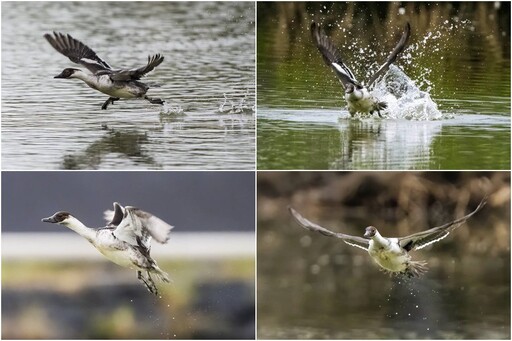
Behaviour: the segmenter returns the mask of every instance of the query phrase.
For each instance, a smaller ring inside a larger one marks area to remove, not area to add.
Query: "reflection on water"
[[[365,118],[359,119],[342,118],[337,111],[321,109],[317,110],[275,109],[258,107],[258,165],[259,169],[418,169],[466,169],[505,168],[509,167],[509,158],[503,153],[509,149],[510,119],[503,116],[481,115],[458,115],[451,119],[431,121],[419,121]],[[464,145],[458,145],[462,139],[469,141]],[[477,153],[478,157],[461,157],[461,155],[469,156]],[[496,142],[504,148],[496,148]]]
[[[136,163],[145,165],[149,168],[158,168],[159,166],[152,157],[147,154],[142,147],[148,143],[147,134],[139,133],[136,131],[121,131],[109,128],[105,126],[106,134],[96,141],[91,144],[81,153],[64,155],[62,165],[62,169],[97,169],[102,162],[104,157],[113,154],[120,154],[123,159],[132,160]]]
[[[221,169],[254,169],[254,115],[255,111],[254,80],[254,4],[249,2],[116,2],[11,2],[2,4],[2,160],[4,169],[106,168],[111,169],[141,168],[146,169]],[[144,79],[147,83],[159,85],[150,89],[147,95],[164,99],[168,103],[165,108],[140,100],[117,102],[106,110],[99,109],[108,96],[90,89],[80,81],[52,79],[66,67],[80,67],[55,51],[42,37],[43,33],[53,31],[69,33],[91,47],[114,68],[143,66],[149,54],[162,53],[165,61]],[[103,129],[105,125],[119,136]]]
[[[262,3],[258,5],[258,118],[258,169],[265,169],[489,169],[510,169],[510,26],[510,3],[437,4],[430,6],[416,6],[412,4],[380,3],[295,3]],[[387,118],[391,122],[382,122],[375,117],[376,124],[362,125],[359,121],[335,125],[331,123],[348,116],[342,88],[335,76],[323,62],[310,37],[309,26],[312,21],[321,22],[341,51],[345,61],[361,79],[367,78],[385,58],[396,42],[396,34],[401,32],[405,19],[411,23],[412,33],[409,45],[396,63],[424,94],[432,96],[433,103],[427,98],[418,97],[416,102],[400,103]],[[420,124],[402,119],[440,119],[435,104],[442,114],[442,123]],[[379,127],[377,136],[375,126]]]

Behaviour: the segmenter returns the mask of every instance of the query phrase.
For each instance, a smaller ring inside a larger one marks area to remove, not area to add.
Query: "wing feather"
[[[357,247],[362,249],[367,250],[369,244],[369,240],[361,237],[353,236],[341,233],[336,233],[325,228],[312,222],[305,218],[296,211],[292,207],[288,207],[289,211],[299,225],[308,230],[320,233],[326,236],[339,238],[349,245]]]
[[[110,78],[115,81],[121,81],[138,80],[145,75],[150,72],[156,67],[160,65],[164,59],[163,55],[157,54],[153,56],[148,56],[148,63],[144,66],[136,69],[122,70],[116,71],[111,74]]]
[[[142,244],[149,249],[151,238],[153,238],[158,242],[164,244],[169,240],[170,232],[173,228],[173,227],[157,217],[147,212],[131,206],[126,206],[124,209],[124,215],[122,220],[113,233],[119,239],[136,246]]]
[[[353,73],[344,63],[342,59],[341,54],[321,27],[313,21],[310,30],[313,41],[323,57],[324,62],[334,70],[340,81],[345,88],[350,85],[361,87],[361,84],[357,82]]]
[[[100,58],[94,51],[84,44],[70,35],[66,35],[58,32],[53,32],[53,36],[50,34],[45,34],[44,37],[50,44],[53,47],[60,53],[69,58],[74,63],[82,65],[87,68],[90,72],[95,73],[99,71],[111,71],[112,69],[109,64]]]
[[[472,216],[483,208],[486,203],[486,196],[479,204],[475,210],[465,216],[440,226],[436,227],[404,237],[398,239],[401,246],[408,251],[413,250],[417,250],[436,242],[448,236],[450,232],[451,232],[463,224]]]
[[[401,38],[393,50],[390,54],[385,62],[378,70],[369,80],[368,87],[369,87],[374,83],[377,78],[387,71],[389,67],[396,59],[399,53],[400,53],[404,50],[408,40],[410,36],[410,25],[407,21],[404,32],[401,37]]]

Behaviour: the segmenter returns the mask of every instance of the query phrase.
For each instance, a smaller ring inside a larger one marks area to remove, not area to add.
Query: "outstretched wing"
[[[333,69],[345,88],[349,85],[353,85],[361,88],[361,84],[357,82],[354,75],[350,69],[344,64],[339,51],[332,42],[319,25],[313,22],[310,29],[313,41],[323,57],[325,63]]]
[[[145,75],[150,72],[156,67],[160,65],[164,59],[163,55],[157,54],[153,56],[148,56],[148,62],[145,66],[135,69],[123,70],[115,71],[111,74],[110,78],[115,81],[121,81],[138,80]]]
[[[413,250],[417,250],[436,242],[446,237],[451,232],[466,222],[466,220],[482,209],[486,202],[486,198],[484,198],[479,204],[475,210],[467,215],[463,217],[443,225],[436,227],[430,229],[425,231],[416,233],[402,238],[398,238],[400,244],[404,249],[408,251]]]
[[[336,233],[329,230],[308,220],[298,213],[297,211],[290,207],[288,207],[291,214],[295,219],[299,225],[311,231],[318,232],[326,236],[340,238],[346,243],[352,246],[367,250],[369,244],[369,240],[361,237],[353,236],[340,233]]]
[[[399,53],[400,53],[404,50],[410,35],[410,25],[407,21],[404,32],[401,37],[401,38],[385,62],[370,79],[367,86],[370,87],[374,83],[376,79],[387,71],[389,67],[396,59]]]
[[[84,44],[71,36],[56,32],[53,32],[53,36],[50,34],[45,34],[44,36],[49,43],[59,52],[70,59],[73,62],[82,65],[94,74],[99,71],[110,71],[113,69],[106,62],[99,57],[97,55],[94,51]]]
[[[149,213],[134,207],[126,206],[124,209],[124,215],[122,220],[114,231],[113,233],[117,238],[133,245],[138,245],[142,244],[149,249],[151,237],[161,244],[166,243],[170,236],[170,232],[173,227],[157,217]],[[116,217],[115,213],[113,219],[117,218]],[[115,202],[113,206],[117,206]]]
[[[114,209],[115,210],[108,210],[104,211],[104,219],[109,223],[105,226],[107,227],[116,227],[120,224],[124,217],[124,210],[122,206],[116,202],[113,203]]]

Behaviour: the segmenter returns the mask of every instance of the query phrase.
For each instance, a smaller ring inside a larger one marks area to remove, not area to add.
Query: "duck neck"
[[[91,87],[95,89],[96,89],[97,77],[93,75],[86,73],[80,70],[73,73],[73,75],[69,78],[76,78],[81,80]]]
[[[66,222],[64,225],[77,233],[88,240],[88,241],[93,242],[96,236],[96,231],[86,226],[80,221],[74,217],[70,217]]]
[[[374,243],[383,247],[385,247],[389,245],[390,244],[389,240],[381,236],[379,232],[377,231],[373,237],[372,236],[372,241],[373,239]]]

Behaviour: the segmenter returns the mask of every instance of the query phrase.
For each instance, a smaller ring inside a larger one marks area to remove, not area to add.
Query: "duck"
[[[170,236],[170,232],[174,227],[155,216],[132,206],[121,206],[118,202],[113,202],[114,210],[108,210],[104,212],[104,216],[109,221],[105,227],[95,228],[87,227],[79,220],[66,211],[59,211],[47,218],[43,218],[41,222],[60,224],[74,231],[83,237],[108,259],[114,263],[126,268],[135,269],[137,274],[137,279],[141,281],[152,294],[158,295],[158,290],[152,278],[153,274],[162,282],[170,282],[168,274],[158,267],[157,263],[150,255],[151,242],[152,238],[159,243],[164,244],[168,242]],[[147,276],[142,276],[144,271]]]
[[[410,252],[424,248],[445,238],[453,231],[465,223],[471,217],[483,208],[486,202],[485,197],[472,212],[460,218],[439,226],[403,237],[397,238],[390,238],[382,236],[375,226],[370,226],[366,227],[363,237],[349,235],[332,231],[314,223],[305,218],[292,207],[288,207],[290,213],[297,223],[305,229],[330,237],[338,238],[342,240],[347,244],[367,251],[373,260],[383,271],[393,275],[397,275],[404,276],[408,278],[416,277],[420,277],[428,271],[427,262],[412,260]]]
[[[312,22],[310,29],[311,36],[314,43],[321,54],[324,61],[327,65],[331,67],[339,79],[345,91],[344,97],[347,103],[349,113],[353,118],[357,113],[368,114],[372,115],[376,111],[381,118],[381,111],[387,108],[387,103],[378,99],[371,94],[368,89],[373,85],[376,80],[388,70],[390,65],[396,60],[398,56],[406,47],[411,31],[410,24],[407,22],[403,33],[399,41],[386,60],[369,80],[367,86],[357,81],[353,73],[347,65],[343,62],[342,55],[319,24]]]
[[[75,68],[66,68],[59,74],[53,77],[59,79],[70,79],[74,78],[82,80],[90,87],[110,96],[100,108],[105,111],[109,105],[122,98],[126,99],[141,98],[146,100],[153,104],[158,104],[162,105],[166,102],[159,98],[150,98],[146,94],[150,87],[146,84],[138,80],[153,70],[163,62],[164,58],[161,54],[152,55],[148,56],[148,61],[146,65],[138,68],[128,69],[114,69],[106,62],[97,55],[93,50],[83,43],[69,35],[53,31],[53,35],[48,33],[43,37],[60,53],[67,57],[74,63],[79,64],[86,68],[90,73],[84,72],[83,70]]]

